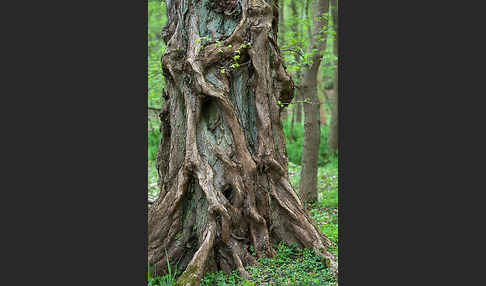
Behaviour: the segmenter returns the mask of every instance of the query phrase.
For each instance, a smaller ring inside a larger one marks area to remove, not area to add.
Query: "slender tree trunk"
[[[283,1],[279,1],[278,5],[279,19],[279,26],[278,24],[279,30],[279,36],[278,41],[279,39],[279,45],[284,48],[286,44],[285,41],[286,28],[285,23],[285,8],[284,1],[282,0]],[[282,121],[286,121],[288,117],[288,109],[286,108],[282,110],[281,115]]]
[[[296,4],[296,0],[291,0],[290,6],[292,13],[292,23],[291,28],[294,38],[300,39],[299,27],[301,26],[298,21],[299,17],[298,10]],[[302,99],[301,90],[297,89],[296,91],[294,107],[296,111],[296,116],[295,121],[300,125],[302,121]],[[300,85],[302,78],[302,73],[300,69],[296,73],[295,82]],[[295,54],[296,60],[298,63],[302,60],[300,54]],[[299,46],[300,48],[300,43]]]
[[[328,146],[329,154],[336,154],[338,147],[338,104],[337,81],[337,76],[335,76],[333,88],[328,90],[331,107],[331,121],[329,129]]]
[[[282,110],[281,113],[281,118],[282,122],[286,121],[288,118],[288,109],[286,108]]]
[[[290,132],[289,141],[292,142],[294,141],[292,140],[296,139],[294,137],[294,126],[296,114],[296,109],[294,104],[294,107],[292,109],[292,114],[291,123]]]
[[[311,17],[312,13],[309,12],[309,8],[311,0],[306,0],[305,3],[305,11],[303,19],[304,20],[310,17]],[[307,32],[309,39],[309,41],[312,37],[311,25],[307,25]]]
[[[279,30],[279,39],[278,37],[279,42],[279,46],[284,47],[285,47],[285,39],[284,35],[286,34],[285,15],[285,7],[284,2],[283,0],[278,2],[279,8],[278,7],[279,17],[279,26],[278,24]]]
[[[296,97],[295,95],[296,101],[294,107],[296,111],[296,119],[295,121],[300,125],[302,121],[302,104],[303,98],[300,89],[297,89],[296,92]]]
[[[161,61],[166,84],[163,95],[166,100],[160,115],[162,139],[157,156],[157,167],[159,174],[160,195],[148,211],[148,262],[153,276],[167,273],[167,259],[182,272],[175,285],[198,285],[205,271],[222,270],[228,272],[236,268],[242,276],[248,277],[245,266],[257,262],[248,250],[251,245],[259,258],[263,253],[272,257],[275,253],[271,243],[283,241],[316,250],[332,271],[337,272],[336,260],[328,250],[331,242],[319,230],[290,184],[287,169],[287,157],[278,101],[288,106],[293,97],[293,83],[283,66],[277,42],[278,11],[274,3],[270,4],[262,0],[220,1],[203,0],[196,2],[185,0],[167,0],[168,23],[163,30],[163,38],[167,46]]]
[[[338,67],[335,68],[332,94],[335,95],[331,97],[331,122],[329,132],[328,142],[328,146],[329,154],[335,154],[338,149],[338,119],[339,115],[338,108]],[[334,0],[331,2],[332,6],[332,13],[334,28],[336,32],[333,42],[333,51],[335,56],[338,57],[338,41],[337,10],[337,2],[338,1]]]
[[[326,96],[325,81],[326,78],[324,73],[320,72],[319,74],[318,72],[318,82],[317,86],[318,92],[318,96],[321,103],[320,104],[320,124],[323,125],[327,125],[327,103],[328,101]]]
[[[317,174],[318,152],[320,141],[319,115],[320,107],[319,100],[317,94],[317,75],[322,56],[319,53],[325,49],[325,41],[319,41],[316,37],[320,35],[320,31],[327,22],[325,17],[320,17],[315,20],[313,27],[313,34],[309,51],[317,50],[312,57],[312,64],[305,72],[303,78],[303,87],[304,107],[305,117],[304,121],[305,133],[302,156],[302,165],[300,187],[300,193],[303,200],[308,202],[317,201]],[[329,4],[329,0],[318,0],[315,4],[315,17],[321,16],[328,11]]]
[[[326,110],[325,106],[325,102],[324,99],[320,105],[320,124],[325,125],[327,125]]]

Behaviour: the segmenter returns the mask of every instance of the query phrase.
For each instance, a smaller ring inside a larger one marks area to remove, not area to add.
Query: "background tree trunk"
[[[323,125],[327,125],[327,123],[325,102],[324,99],[320,105],[320,124]]]
[[[305,0],[305,2],[303,20],[305,20],[310,17],[311,17],[312,13],[309,10],[310,5],[311,1],[312,0]],[[309,25],[307,25],[307,33],[310,41],[311,37],[312,39],[312,35],[311,26]]]
[[[278,40],[279,46],[284,47],[285,45],[285,40],[284,35],[286,34],[285,17],[285,12],[284,14],[285,8],[284,1],[282,0],[278,2],[279,23],[278,25],[279,29],[278,33],[279,35]],[[288,109],[286,108],[281,111],[281,117],[282,121],[283,121],[287,120],[288,116]]]
[[[300,39],[299,26],[300,28],[299,21],[299,17],[298,10],[296,4],[296,0],[291,0],[290,6],[292,13],[292,19],[293,24],[291,27],[292,34],[295,39]],[[294,106],[296,117],[294,121],[301,125],[302,121],[302,97],[300,89],[295,89],[295,101]],[[302,74],[301,69],[297,70],[295,78],[296,84],[300,84],[302,80]],[[299,54],[295,54],[296,60],[297,62],[301,62],[301,57]],[[300,42],[296,45],[301,48]]]
[[[283,241],[316,250],[332,271],[337,272],[336,260],[328,250],[331,242],[319,230],[289,182],[285,141],[281,123],[279,100],[285,107],[291,102],[293,95],[293,83],[283,66],[277,42],[278,9],[275,3],[268,3],[262,0],[222,0],[218,2],[203,0],[196,2],[185,0],[167,0],[168,21],[162,34],[167,46],[161,61],[166,84],[163,94],[165,103],[160,114],[162,139],[157,156],[157,167],[159,174],[160,195],[148,212],[148,262],[153,276],[167,273],[167,257],[171,265],[183,272],[176,285],[198,285],[205,271],[222,270],[228,272],[236,268],[243,277],[249,277],[243,266],[257,262],[248,252],[251,245],[259,258],[263,254],[270,256],[276,254],[271,243]]]
[[[288,137],[290,142],[294,142],[292,141],[296,138],[294,138],[294,127],[296,114],[294,113],[296,113],[296,109],[294,108],[292,108],[292,116],[291,120],[290,135]]]
[[[317,200],[317,188],[318,152],[320,141],[320,126],[319,122],[320,118],[319,114],[320,106],[317,91],[317,75],[322,56],[319,53],[325,49],[325,41],[321,41],[315,37],[324,35],[320,31],[327,23],[326,17],[320,17],[328,11],[329,4],[329,0],[319,0],[315,3],[314,10],[316,19],[313,26],[313,30],[309,52],[315,51],[311,59],[312,63],[310,67],[304,72],[303,81],[303,92],[305,117],[304,121],[305,133],[302,156],[302,165],[300,187],[300,194],[304,201],[312,202]]]
[[[338,149],[338,119],[339,115],[338,110],[338,74],[337,61],[335,70],[334,75],[333,85],[331,93],[334,96],[330,96],[331,102],[331,122],[329,132],[328,142],[328,146],[329,154],[335,154]],[[337,13],[337,0],[332,0],[331,4],[332,8],[333,25],[336,33],[333,43],[333,51],[335,56],[338,57],[338,36]]]
[[[335,77],[332,89],[328,90],[331,107],[331,122],[329,128],[328,146],[329,154],[334,154],[337,152],[338,144],[338,104],[337,81],[337,74]]]

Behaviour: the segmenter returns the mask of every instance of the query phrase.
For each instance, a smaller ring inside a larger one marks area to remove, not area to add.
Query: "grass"
[[[167,265],[168,269],[168,274],[163,276],[153,277],[151,277],[150,272],[150,266],[148,266],[148,286],[170,286],[175,285],[176,279],[176,273],[172,273],[172,272],[169,260],[166,252]]]
[[[332,276],[319,257],[314,252],[307,249],[302,250],[293,245],[288,245],[281,243],[274,246],[277,251],[277,255],[272,258],[268,258],[263,255],[258,261],[259,266],[248,266],[246,269],[251,276],[250,280],[245,279],[238,275],[238,271],[234,271],[229,274],[220,271],[216,273],[206,273],[200,284],[206,286],[212,285],[221,286],[246,286],[295,285],[305,286],[318,285],[331,285],[336,281],[336,277]]]

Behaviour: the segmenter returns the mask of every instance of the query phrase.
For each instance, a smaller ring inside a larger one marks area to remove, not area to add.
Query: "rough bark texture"
[[[305,116],[304,123],[305,133],[302,156],[302,165],[300,187],[300,194],[304,201],[312,202],[317,200],[317,190],[318,152],[320,141],[320,126],[319,122],[320,118],[320,104],[317,93],[317,75],[322,57],[320,53],[325,47],[325,41],[320,41],[316,38],[323,26],[327,24],[326,17],[319,17],[314,21],[313,30],[309,51],[317,50],[312,57],[312,65],[304,72],[303,81],[303,86],[304,108]],[[314,9],[316,17],[320,16],[328,11],[329,4],[329,0],[318,0],[315,4]]]
[[[165,104],[160,114],[162,139],[157,158],[157,167],[159,174],[160,195],[148,212],[148,261],[153,276],[167,273],[167,255],[170,265],[184,271],[177,281],[177,285],[198,285],[205,271],[229,271],[236,269],[244,276],[249,277],[243,266],[257,262],[248,251],[252,245],[258,257],[264,254],[273,256],[272,242],[282,241],[318,250],[324,261],[336,272],[335,258],[327,250],[331,242],[320,232],[289,182],[285,141],[280,119],[279,99],[284,105],[289,105],[293,95],[293,82],[285,70],[277,43],[278,8],[275,3],[262,0],[223,0],[219,1],[199,0],[167,0],[168,22],[162,34],[167,47],[162,58],[162,64],[166,85],[163,93]],[[229,68],[236,61],[240,66],[236,68]],[[200,40],[207,36],[212,40]],[[238,54],[240,59],[233,59]]]

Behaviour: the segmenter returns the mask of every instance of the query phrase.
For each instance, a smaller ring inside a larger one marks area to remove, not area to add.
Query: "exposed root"
[[[215,234],[216,225],[214,221],[210,222],[207,230],[205,234],[205,238],[200,248],[195,254],[193,258],[189,264],[186,269],[178,279],[175,286],[188,286],[199,285],[199,283],[202,278],[210,250],[212,250],[216,233]]]

